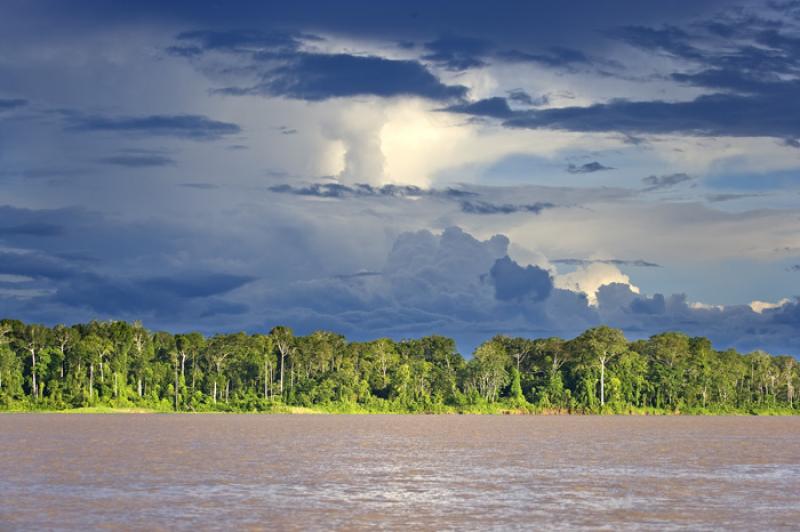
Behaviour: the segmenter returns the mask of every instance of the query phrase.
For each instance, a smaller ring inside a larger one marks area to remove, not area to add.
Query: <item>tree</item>
[[[149,332],[144,329],[139,321],[133,323],[132,339],[133,349],[133,369],[136,381],[138,395],[141,399],[145,392],[146,382],[145,378],[147,370],[151,363],[153,352],[152,338]]]
[[[95,367],[102,364],[105,358],[111,351],[113,347],[112,342],[95,334],[91,334],[81,339],[78,349],[86,363],[89,372],[88,393],[88,399],[91,404],[94,393],[94,387]]]
[[[237,346],[235,337],[231,335],[215,335],[209,342],[206,350],[206,354],[211,365],[215,371],[215,375],[213,379],[213,389],[212,400],[216,404],[218,393],[218,385],[227,361],[232,357]],[[227,403],[227,382],[226,385],[226,395],[225,399]]]
[[[601,407],[605,405],[605,374],[608,363],[614,358],[620,355],[627,350],[627,341],[623,335],[622,331],[605,326],[601,326],[587,330],[575,340],[584,355],[596,360],[600,370],[600,401]]]
[[[277,348],[280,356],[280,391],[281,397],[283,397],[284,387],[284,370],[286,357],[293,351],[294,345],[294,335],[292,329],[282,326],[274,327],[270,332],[270,336],[272,337],[274,346]]]
[[[501,343],[496,340],[491,340],[480,345],[476,350],[473,357],[474,376],[477,388],[484,399],[489,402],[494,402],[497,398],[501,387],[504,386],[508,377],[507,367],[509,358]]]
[[[44,326],[36,324],[32,324],[24,327],[20,342],[21,347],[29,354],[31,363],[31,396],[34,400],[39,398],[39,384],[37,379],[39,371],[37,364],[37,355],[45,345],[46,340],[45,336],[48,331]]]
[[[383,338],[371,343],[371,350],[377,360],[379,369],[380,369],[382,388],[386,388],[389,382],[388,373],[389,369],[397,362],[398,354],[394,346],[392,341],[386,338]]]

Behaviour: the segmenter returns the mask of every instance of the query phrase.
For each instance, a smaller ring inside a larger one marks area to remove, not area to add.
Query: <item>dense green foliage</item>
[[[748,354],[715,350],[707,339],[669,332],[629,343],[621,331],[605,327],[591,328],[573,340],[495,337],[479,346],[470,360],[464,360],[449,337],[433,336],[396,342],[385,338],[369,342],[348,342],[338,334],[321,331],[305,336],[295,336],[290,328],[276,327],[268,334],[222,334],[207,338],[198,333],[178,334],[146,331],[139,323],[101,322],[52,328],[10,320],[0,321],[0,409],[62,409],[80,407],[134,407],[186,411],[286,411],[291,405],[329,411],[372,412],[564,412],[595,413],[740,412],[745,413],[800,412],[794,391],[800,382],[800,365],[790,356],[774,357],[760,351]]]

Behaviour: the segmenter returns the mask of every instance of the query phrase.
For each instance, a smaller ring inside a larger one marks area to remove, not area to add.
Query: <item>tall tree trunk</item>
[[[601,408],[605,403],[604,386],[604,382],[605,366],[606,360],[603,356],[600,360],[601,370],[600,385],[601,389],[600,392],[601,404]]]
[[[196,355],[197,354],[193,353],[192,358],[192,376],[191,374],[192,380],[191,388],[192,392],[192,396],[194,394],[195,386],[195,363]]]
[[[214,382],[213,391],[213,403],[216,404],[217,400],[217,381],[215,378]]]
[[[34,349],[30,349],[32,364],[32,395],[34,399],[38,397],[37,375],[36,364],[36,357]]]
[[[142,380],[140,376],[137,379],[137,389],[139,397],[141,398],[143,394],[142,385]]]
[[[283,350],[281,350],[281,357],[280,380],[280,390],[281,398],[283,398],[283,394],[284,388],[283,386],[284,378],[285,355]]]
[[[94,371],[94,367],[93,363],[90,363],[89,382],[89,400],[91,401],[93,394],[93,383]]]

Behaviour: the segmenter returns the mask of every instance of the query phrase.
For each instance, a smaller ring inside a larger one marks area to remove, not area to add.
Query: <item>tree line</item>
[[[708,339],[670,331],[642,340],[628,341],[620,330],[604,326],[589,329],[573,339],[496,336],[478,346],[469,360],[460,355],[453,340],[439,335],[396,341],[385,338],[367,342],[348,342],[343,336],[322,330],[300,337],[287,327],[275,327],[267,334],[219,334],[207,337],[199,333],[178,334],[148,331],[138,322],[113,321],[50,327],[7,319],[0,322],[0,409],[62,409],[87,406],[136,407],[182,411],[271,411],[288,406],[320,408],[332,411],[411,412],[492,412],[505,411],[593,413],[666,412],[797,412],[800,405],[794,393],[800,383],[800,366],[792,356],[772,356],[760,350],[745,354],[732,350],[715,350]]]

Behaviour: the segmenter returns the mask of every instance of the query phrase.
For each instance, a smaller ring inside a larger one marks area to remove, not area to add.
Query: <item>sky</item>
[[[643,1],[342,2],[102,1],[9,0],[0,4],[0,316],[51,324],[113,319],[140,320],[151,329],[264,332],[281,323],[303,334],[321,328],[358,339],[451,335],[465,354],[493,334],[572,337],[588,327],[607,323],[636,339],[671,330],[710,337],[718,347],[800,354],[800,2]]]

